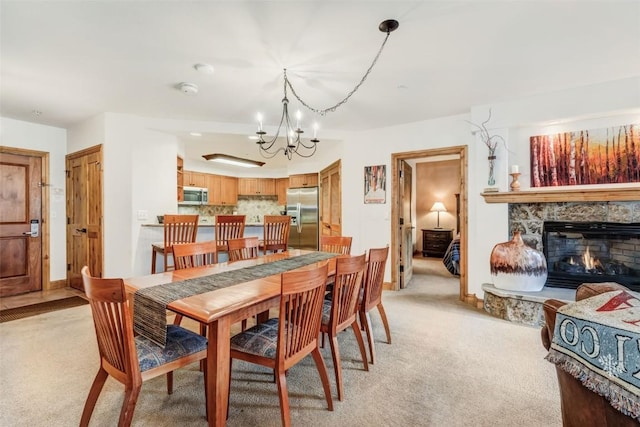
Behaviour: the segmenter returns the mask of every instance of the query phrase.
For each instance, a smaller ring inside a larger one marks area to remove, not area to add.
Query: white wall
[[[67,131],[63,129],[0,117],[0,145],[11,147],[40,151],[49,153],[49,182],[50,186],[45,189],[49,191],[50,203],[50,215],[45,219],[49,222],[50,240],[50,281],[66,279],[66,210],[65,185],[65,155],[67,151]]]

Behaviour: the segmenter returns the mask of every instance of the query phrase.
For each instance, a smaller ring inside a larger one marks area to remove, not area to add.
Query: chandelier
[[[302,100],[293,87],[287,76],[287,70],[283,69],[284,81],[283,89],[284,95],[282,102],[282,115],[275,135],[271,138],[265,139],[266,133],[263,129],[262,120],[262,115],[258,112],[258,132],[257,130],[259,153],[266,158],[272,158],[282,151],[290,161],[294,154],[306,158],[314,155],[320,141],[317,137],[318,126],[316,122],[313,127],[313,137],[306,142],[302,137],[303,131],[300,126],[302,116],[300,111],[296,112],[295,126],[289,114],[289,100],[287,96],[287,86],[298,102],[311,111],[322,116],[334,111],[349,100],[352,95],[357,91],[367,78],[377,61],[391,33],[398,28],[399,24],[396,20],[389,19],[382,22],[378,27],[379,31],[387,33],[380,48],[369,67],[359,82],[341,101],[326,109],[315,109]],[[278,144],[280,135],[284,139],[284,144]]]

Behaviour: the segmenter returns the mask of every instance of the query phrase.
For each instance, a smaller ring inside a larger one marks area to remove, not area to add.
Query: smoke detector
[[[184,94],[189,95],[194,95],[198,93],[198,86],[195,84],[186,82],[182,82],[178,85],[178,89],[182,91]]]

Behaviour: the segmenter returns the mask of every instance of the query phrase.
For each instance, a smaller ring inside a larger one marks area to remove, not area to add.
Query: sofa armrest
[[[604,282],[602,283],[584,283],[579,286],[576,291],[576,302],[602,293],[618,290],[622,290],[629,291],[630,289],[620,284],[613,282]]]
[[[565,302],[553,299],[550,299],[545,301],[543,305],[543,309],[545,320],[545,324],[541,330],[541,337],[543,345],[547,350],[550,348],[551,343],[555,326],[555,320],[557,309],[562,306],[566,304]]]

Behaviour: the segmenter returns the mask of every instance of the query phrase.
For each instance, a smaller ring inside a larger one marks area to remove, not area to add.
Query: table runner
[[[608,292],[560,307],[557,312],[552,344],[546,359],[578,379],[585,387],[607,399],[613,407],[625,414],[636,419],[640,419],[640,300],[637,293],[617,290]]]
[[[166,342],[166,309],[168,304],[174,301],[191,296],[250,281],[292,270],[337,256],[335,253],[321,252],[315,252],[271,262],[186,280],[164,284],[138,290],[134,295],[134,331],[146,337],[159,345],[164,346]]]

